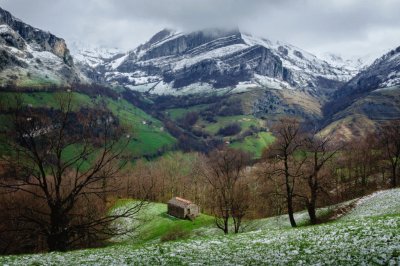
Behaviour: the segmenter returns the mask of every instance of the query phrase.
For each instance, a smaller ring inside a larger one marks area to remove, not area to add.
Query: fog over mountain
[[[28,23],[49,31],[66,39],[68,43],[78,40],[82,42],[127,50],[147,41],[153,34],[163,28],[168,27],[189,31],[208,27],[239,26],[241,30],[274,40],[286,41],[318,55],[328,52],[341,55],[346,58],[371,54],[376,57],[399,44],[396,36],[400,36],[400,18],[397,13],[400,8],[400,1],[394,0],[333,0],[323,1],[309,0],[291,1],[257,0],[247,1],[243,0],[231,1],[227,0],[215,1],[173,0],[135,1],[121,0],[117,2],[109,0],[90,0],[86,1],[74,0],[65,1],[39,0],[35,1],[19,0],[0,0],[0,6],[11,12],[17,17]]]

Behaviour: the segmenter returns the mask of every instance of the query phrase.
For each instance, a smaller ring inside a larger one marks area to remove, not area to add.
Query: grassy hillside
[[[168,221],[169,217],[165,217],[165,205],[155,204],[143,215],[153,216],[154,220],[141,229],[143,234],[149,236],[150,243],[137,246],[128,241],[123,244],[111,246],[106,248],[82,250],[64,253],[56,253],[0,257],[0,264],[13,265],[163,265],[277,265],[308,265],[313,264],[336,265],[398,265],[400,261],[400,203],[398,199],[400,195],[400,189],[394,189],[373,194],[356,201],[355,208],[347,215],[333,222],[314,226],[304,226],[293,229],[284,224],[275,223],[282,218],[271,218],[257,221],[268,226],[261,226],[256,230],[236,235],[223,236],[211,234],[202,237],[198,236],[183,240],[161,243],[154,243],[160,231],[164,231],[165,225],[181,224],[183,228],[188,228],[189,221]],[[208,218],[204,217],[198,226],[204,229],[208,227]],[[297,218],[301,220],[306,224],[306,219],[303,213],[298,213]]]
[[[253,155],[254,158],[260,158],[262,151],[271,144],[272,144],[275,139],[271,133],[266,131],[266,121],[250,114],[234,115],[225,115],[223,116],[214,114],[213,119],[216,120],[212,122],[202,117],[201,113],[210,108],[211,104],[200,104],[185,108],[176,108],[166,109],[164,112],[167,117],[179,123],[184,118],[186,114],[193,112],[200,114],[199,118],[196,123],[192,126],[192,130],[204,132],[212,138],[218,138],[223,139],[224,142],[229,144],[232,148],[241,149],[246,151]],[[223,136],[219,134],[220,129],[232,124],[236,124],[240,126],[241,130],[236,134],[229,136]]]
[[[243,140],[239,141],[235,141],[230,144],[231,147],[237,149],[241,149],[249,152],[254,155],[255,158],[260,158],[263,150],[274,142],[275,138],[270,132],[259,132],[258,134],[246,137]]]
[[[125,228],[137,228],[132,235],[120,236],[113,239],[113,242],[123,242],[126,244],[136,244],[134,245],[142,244],[157,243],[169,237],[180,236],[183,238],[187,238],[192,237],[196,234],[196,230],[211,227],[214,221],[214,217],[203,214],[200,214],[194,221],[178,219],[167,214],[167,205],[162,203],[148,203],[143,208],[140,214],[134,220],[130,219],[126,219],[120,220],[118,226],[121,226]],[[137,202],[130,200],[121,200],[117,203],[118,207],[116,211],[120,208],[128,208]]]
[[[400,86],[396,86],[375,90],[355,99],[345,108],[341,109],[334,114],[330,118],[329,122],[321,132],[325,135],[333,135],[336,139],[340,139],[349,141],[353,138],[362,137],[376,130],[382,122],[394,119],[400,119]],[[326,107],[328,113],[332,110]]]
[[[140,157],[146,155],[150,156],[155,154],[161,149],[171,147],[177,142],[169,133],[165,131],[161,122],[128,102],[124,100],[116,100],[106,97],[91,98],[85,94],[73,92],[73,109],[77,110],[82,107],[94,107],[105,103],[107,107],[113,114],[119,118],[121,124],[127,128],[134,139],[127,148],[135,157]],[[49,92],[35,92],[31,93],[23,93],[22,96],[25,104],[35,107],[57,108],[56,94]],[[9,99],[8,102],[10,104],[14,98],[14,93],[10,92],[0,92],[1,99]],[[6,115],[0,115],[0,125],[4,127],[8,124]]]
[[[257,127],[262,127],[263,125],[263,121],[254,117],[255,116],[247,115],[238,115],[234,116],[216,116],[216,122],[214,123],[210,123],[206,121],[202,120],[201,120],[195,125],[196,127],[201,128],[205,131],[211,134],[217,134],[219,129],[220,129],[230,124],[234,123],[238,123],[241,127],[243,132],[248,129],[252,126]]]

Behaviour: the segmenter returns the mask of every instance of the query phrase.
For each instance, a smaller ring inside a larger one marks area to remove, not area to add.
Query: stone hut
[[[167,213],[172,216],[182,219],[186,219],[187,218],[191,220],[195,219],[199,214],[200,210],[198,206],[190,201],[179,197],[175,197],[168,201],[168,209]]]

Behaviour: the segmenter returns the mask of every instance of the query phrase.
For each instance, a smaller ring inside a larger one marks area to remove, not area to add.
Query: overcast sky
[[[316,54],[331,52],[347,57],[371,54],[378,56],[384,51],[400,46],[400,0],[0,0],[0,6],[31,25],[49,31],[69,41],[77,40],[102,46],[117,47],[125,50],[132,49],[149,39],[156,32],[167,27],[185,31],[214,26],[238,26],[244,31],[273,40],[282,40]]]

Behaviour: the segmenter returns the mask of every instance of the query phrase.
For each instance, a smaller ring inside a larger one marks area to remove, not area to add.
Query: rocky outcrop
[[[5,50],[0,48],[0,71],[2,71],[6,69],[11,66],[14,66],[27,67],[27,64],[24,62],[20,60],[15,56],[13,54],[9,53]]]
[[[65,63],[69,66],[73,66],[73,60],[68,49],[64,40],[48,32],[43,31],[33,27],[12,16],[9,12],[5,10],[0,8],[0,25],[3,24],[7,25],[16,32],[20,35],[20,37],[37,49],[39,50],[52,52],[54,54],[63,59]]]
[[[196,82],[207,82],[212,84],[216,88],[220,88],[237,85],[240,81],[249,81],[256,74],[275,78],[289,82],[293,82],[290,78],[289,71],[282,66],[281,60],[268,49],[257,45],[217,59],[206,59],[194,64],[189,67],[185,67],[174,72],[165,73],[164,76],[167,77],[167,81],[174,81],[174,88],[180,88]]]
[[[13,47],[19,49],[25,49],[26,45],[24,40],[18,33],[13,30],[7,25],[0,25],[0,44],[1,44]]]
[[[147,51],[142,55],[140,57],[141,60],[148,60],[160,57],[171,56],[176,56],[185,53],[189,54],[193,56],[197,54],[230,45],[244,43],[238,30],[230,30],[211,29],[207,30],[199,31],[185,35],[183,34],[169,40],[167,32],[164,30],[156,34],[144,47],[148,47]]]
[[[5,86],[14,85],[18,86],[33,85],[37,86],[46,85],[69,85],[75,83],[86,82],[90,81],[75,66],[71,55],[64,40],[52,34],[33,27],[12,16],[9,12],[0,8],[0,86]]]

